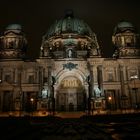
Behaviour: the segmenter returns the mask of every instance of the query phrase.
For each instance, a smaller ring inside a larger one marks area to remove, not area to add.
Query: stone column
[[[138,66],[138,77],[140,80],[140,66]]]
[[[49,97],[52,97],[52,91],[51,87],[52,81],[51,70],[51,66],[48,66],[48,93]]]
[[[1,67],[0,72],[0,79],[1,81],[0,82],[4,81],[3,80],[3,76],[2,78],[3,74],[3,69]]]
[[[57,90],[57,88],[56,84],[52,87],[54,87],[54,98],[56,98]]]
[[[0,113],[2,111],[3,99],[3,94],[4,94],[2,90],[0,88]],[[1,84],[1,83],[0,82],[0,84]]]
[[[119,67],[120,73],[120,78],[121,90],[121,96],[124,95],[125,95],[125,90],[124,85],[125,87],[124,83],[124,79],[123,66],[120,65]]]
[[[120,65],[119,67],[120,73],[120,77],[121,91],[121,107],[122,109],[125,108],[126,97],[125,93],[125,89],[124,76],[124,67]]]
[[[55,113],[55,104],[54,91],[55,79],[56,78],[52,76],[52,83],[51,87],[52,93],[52,112],[54,116]]]
[[[53,77],[51,73],[52,71],[52,67],[50,66],[48,66],[48,92],[49,98],[50,102],[49,100],[49,105],[51,110],[49,111],[52,111],[53,115],[54,115],[55,108],[55,104],[54,91],[54,87],[53,86],[55,82],[55,78]],[[50,112],[50,113],[51,113],[52,112]]]
[[[19,95],[20,99],[20,111],[23,111],[24,109],[24,105],[23,107],[24,101],[24,92],[22,90],[22,68],[18,68],[20,69],[16,69],[16,73],[17,72],[15,81],[16,81],[18,89],[18,93],[17,94]]]
[[[101,95],[99,96],[104,96],[103,83],[103,78],[102,69],[102,65],[100,65],[97,67],[98,79],[97,77],[99,88],[101,91]]]
[[[93,69],[93,65],[90,65],[90,70],[89,68],[90,73],[89,82],[89,98],[91,98],[95,97],[94,90],[94,82]]]
[[[85,110],[87,110],[88,106],[88,101],[89,89],[89,85],[87,83],[85,86],[86,97],[84,98],[86,98],[85,101]]]
[[[89,88],[88,102],[88,115],[90,115],[91,109],[91,99],[95,97],[94,92],[94,82],[93,69],[93,64],[92,66],[89,62],[88,64],[89,74],[90,74],[88,78]]]
[[[18,69],[16,67],[14,70],[14,83],[17,83],[18,81]]]
[[[41,67],[39,67],[39,72],[38,73],[39,77],[38,75],[39,79],[38,77],[39,87],[39,91],[38,96],[41,97],[42,95],[40,94],[42,94],[43,80],[43,68]]]

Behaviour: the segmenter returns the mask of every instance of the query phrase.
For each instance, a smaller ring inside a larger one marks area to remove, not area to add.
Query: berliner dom
[[[0,112],[14,113],[12,115],[24,115],[29,114],[32,112],[37,116],[50,114],[57,115],[61,112],[80,112],[84,113],[88,112],[89,116],[92,113],[108,114],[109,110],[115,113],[122,113],[124,110],[128,112],[136,112],[136,110],[140,110],[140,39],[139,34],[134,25],[127,21],[122,21],[118,22],[112,31],[112,47],[114,50],[112,57],[108,58],[101,56],[104,52],[101,49],[96,33],[93,31],[94,27],[90,27],[84,20],[77,18],[71,10],[65,12],[65,16],[60,19],[55,21],[50,27],[46,27],[46,32],[42,37],[42,41],[38,47],[40,48],[40,54],[34,61],[26,58],[28,58],[26,53],[28,48],[27,40],[22,26],[18,24],[11,24],[7,26],[0,37]]]

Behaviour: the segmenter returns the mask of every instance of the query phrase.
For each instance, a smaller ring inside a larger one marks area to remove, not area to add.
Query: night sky
[[[78,18],[83,19],[91,28],[97,36],[98,42],[101,47],[103,52],[104,52],[104,56],[112,56],[113,46],[112,48],[111,39],[112,33],[115,26],[119,21],[123,20],[130,21],[137,29],[140,34],[140,7],[139,0],[49,0],[23,0],[25,1],[17,0],[3,0],[0,4],[0,32],[2,33],[8,24],[17,23],[22,25],[28,41],[29,46],[28,51],[28,55],[34,58],[39,56],[39,50],[41,45],[42,37],[48,29],[52,23],[59,19],[64,17],[65,13],[64,12],[68,9],[72,9],[74,12],[74,16]]]

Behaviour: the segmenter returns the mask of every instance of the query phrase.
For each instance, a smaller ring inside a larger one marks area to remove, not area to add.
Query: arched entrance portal
[[[81,111],[85,109],[86,101],[86,95],[84,87],[79,79],[73,76],[71,77],[67,77],[62,80],[60,85],[57,90],[56,99],[56,110],[59,111]]]

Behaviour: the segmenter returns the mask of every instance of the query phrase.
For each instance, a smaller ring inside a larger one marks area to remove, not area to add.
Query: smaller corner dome
[[[121,21],[123,22],[119,22],[117,26],[119,27],[117,28],[134,28],[134,25],[133,27],[132,23],[125,21]]]
[[[7,30],[22,30],[22,26],[19,24],[11,24],[7,26],[6,29]]]
[[[114,34],[123,32],[127,30],[130,30],[134,32],[135,30],[135,28],[132,23],[131,23],[127,21],[123,21],[119,22],[115,27],[114,30]]]

